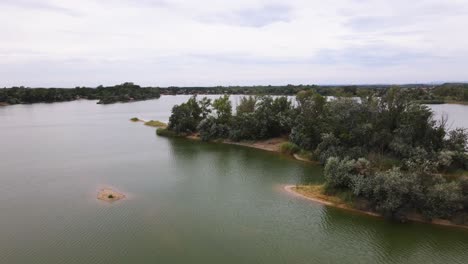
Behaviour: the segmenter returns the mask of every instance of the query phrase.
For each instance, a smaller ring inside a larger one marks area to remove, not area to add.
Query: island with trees
[[[122,84],[108,87],[98,86],[97,88],[77,87],[72,89],[62,88],[33,88],[17,87],[0,89],[0,103],[12,105],[17,104],[46,103],[71,101],[81,99],[98,100],[98,104],[109,104],[119,102],[127,102],[151,99],[160,98],[160,92],[159,88],[144,87],[128,82]]]
[[[282,138],[278,151],[297,156],[304,160],[315,161],[323,165],[325,182],[321,185],[295,186],[293,190],[306,196],[324,198],[335,204],[343,204],[347,207],[401,221],[419,219],[424,221],[443,220],[458,225],[468,225],[468,132],[460,128],[448,130],[446,117],[436,121],[430,108],[410,97],[415,91],[398,88],[390,88],[384,93],[367,93],[358,98],[327,98],[312,90],[307,89],[298,93],[294,102],[286,97],[258,96],[247,96],[242,98],[234,111],[228,94],[213,100],[194,96],[184,103],[174,106],[167,128],[158,128],[157,134],[163,136],[191,137],[206,141],[217,141],[244,144],[278,138]]]

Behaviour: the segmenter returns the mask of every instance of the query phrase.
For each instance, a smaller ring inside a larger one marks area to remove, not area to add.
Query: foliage
[[[280,149],[281,153],[288,154],[288,155],[292,155],[299,152],[300,150],[300,149],[296,144],[289,142],[285,142],[280,145]]]
[[[415,174],[405,174],[400,170],[396,168],[383,172],[378,172],[368,181],[369,185],[367,191],[369,192],[363,194],[375,204],[376,209],[385,215],[390,217],[394,217],[411,205],[415,200],[421,191],[418,179]]]
[[[355,160],[350,160],[347,158],[341,160],[335,157],[330,157],[327,162],[324,169],[324,176],[326,180],[326,187],[334,189],[343,189],[348,188],[351,184],[352,177],[355,163]]]
[[[249,97],[242,97],[239,104],[236,108],[236,112],[238,116],[239,115],[250,113],[253,113],[255,110],[255,108],[257,100],[256,98],[252,96],[247,96]]]
[[[212,106],[215,111],[216,115],[216,120],[218,123],[225,124],[229,123],[232,117],[232,105],[229,99],[229,95],[224,95],[214,100]]]
[[[361,158],[357,161],[332,157],[326,163],[324,173],[328,192],[345,191],[351,191],[358,197],[362,197],[370,201],[374,209],[386,216],[396,219],[403,219],[408,212],[416,211],[421,213],[429,219],[438,218],[449,218],[459,211],[467,208],[468,196],[468,180],[464,179],[450,182],[432,170],[437,165],[423,164],[413,164],[407,171],[397,167],[386,171],[375,171],[367,160]]]
[[[193,96],[185,103],[179,105],[175,105],[172,110],[172,113],[169,120],[168,128],[173,131],[177,133],[192,133],[196,131],[198,125],[201,120],[203,115],[203,111],[204,111],[197,101],[195,96]]]
[[[135,117],[134,117],[130,119],[131,121],[136,122],[140,121],[139,118]]]
[[[460,184],[453,182],[444,182],[435,185],[428,188],[427,194],[425,197],[425,202],[423,212],[425,216],[431,219],[436,218],[444,217],[446,218],[451,216],[457,211],[463,208],[463,197]]]
[[[209,116],[201,121],[197,128],[200,134],[201,139],[205,141],[214,140],[214,139],[223,138],[227,138],[229,133],[229,130],[226,124],[223,123],[218,121],[215,117],[211,116]]]

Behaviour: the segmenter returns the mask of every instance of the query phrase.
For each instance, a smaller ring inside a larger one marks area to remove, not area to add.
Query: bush
[[[460,185],[456,182],[452,182],[448,183],[443,183],[437,184],[429,188],[426,196],[424,209],[423,210],[423,214],[430,219],[443,217],[446,218],[451,216],[457,211],[463,208],[462,201],[463,203],[463,198],[462,191]]]
[[[388,171],[375,173],[375,176],[371,177],[367,183],[369,188],[365,189],[363,195],[371,199],[371,200],[375,205],[376,209],[382,213],[383,215],[393,217],[400,214],[398,213],[408,208],[411,207],[420,196],[421,192],[421,187],[419,183],[417,175],[412,173],[407,174],[402,172],[399,168],[395,168]]]
[[[292,155],[299,152],[300,150],[300,149],[296,144],[289,142],[285,142],[280,145],[280,149],[281,153],[288,154],[288,155]]]
[[[326,187],[334,189],[339,188],[348,188],[351,186],[351,182],[353,175],[353,171],[355,167],[355,161],[350,159],[346,158],[342,160],[336,157],[330,157],[327,162],[324,169],[324,174],[326,182]]]
[[[139,118],[135,117],[134,117],[130,119],[131,121],[136,122],[140,121]]]

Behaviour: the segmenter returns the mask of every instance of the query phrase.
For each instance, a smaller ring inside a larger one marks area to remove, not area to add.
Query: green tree
[[[230,123],[229,122],[232,117],[232,105],[230,100],[229,95],[223,95],[213,101],[213,108],[216,112],[218,124],[219,123],[225,124]]]

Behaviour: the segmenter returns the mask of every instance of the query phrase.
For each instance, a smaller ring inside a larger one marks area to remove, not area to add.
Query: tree
[[[223,95],[213,101],[213,108],[216,112],[217,118],[217,122],[225,124],[229,123],[229,122],[232,117],[232,105],[228,95]]]
[[[256,98],[252,96],[247,96],[249,97],[241,97],[239,105],[236,108],[236,114],[239,115],[245,114],[248,113],[253,113],[255,110],[255,108],[257,100]]]
[[[179,105],[175,105],[172,110],[172,113],[169,119],[168,129],[169,129],[177,133],[192,133],[196,131],[198,125],[201,120],[203,112],[202,108],[201,108],[196,99],[196,96],[193,96],[185,103]]]

